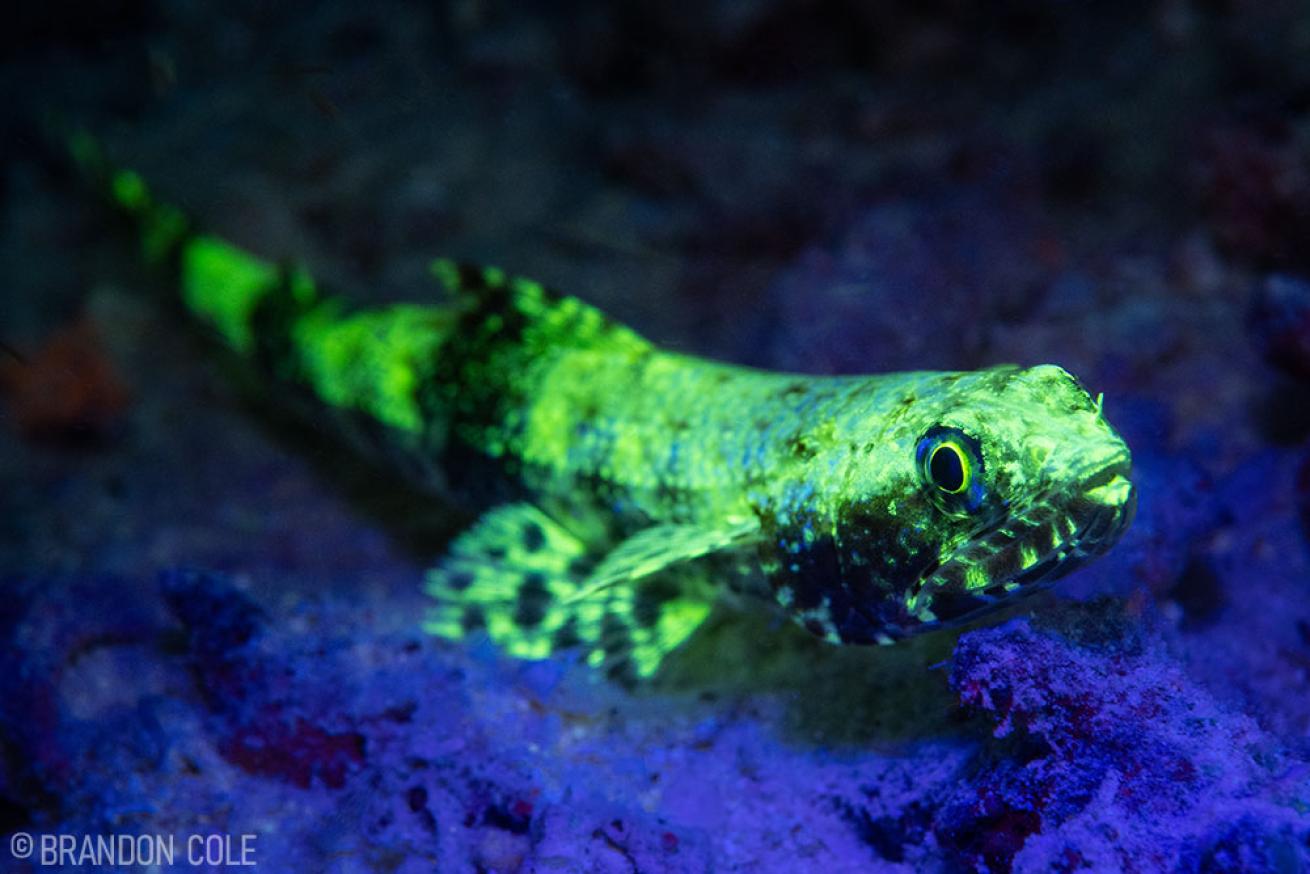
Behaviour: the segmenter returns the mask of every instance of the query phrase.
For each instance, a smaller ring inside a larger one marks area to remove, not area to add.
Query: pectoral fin
[[[576,649],[584,653],[587,662],[618,678],[649,677],[655,673],[666,655],[684,641],[709,614],[711,602],[687,583],[682,563],[737,544],[748,536],[746,529],[706,533],[687,526],[663,525],[641,531],[606,553],[598,553],[541,510],[527,503],[495,507],[453,543],[449,554],[428,576],[426,589],[438,602],[424,627],[434,635],[457,640],[482,629],[512,657],[541,660],[556,651]]]
[[[644,529],[632,535],[612,549],[588,576],[583,585],[581,596],[621,584],[635,584],[648,577],[702,557],[743,545],[758,536],[759,526],[754,519],[737,521],[729,525],[711,528],[692,525],[663,524]]]

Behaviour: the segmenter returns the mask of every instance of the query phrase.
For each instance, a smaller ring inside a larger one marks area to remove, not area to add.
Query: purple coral
[[[1065,611],[1043,628],[1027,618],[962,636],[955,652],[950,680],[964,705],[994,723],[993,734],[1002,742],[971,784],[958,790],[944,806],[934,829],[939,842],[960,860],[994,871],[1103,870],[1139,871],[1192,870],[1195,859],[1224,857],[1219,845],[1269,846],[1301,864],[1309,862],[1310,819],[1290,800],[1280,800],[1276,788],[1292,773],[1279,755],[1277,744],[1249,717],[1226,710],[1167,657],[1162,641],[1107,601],[1084,609]],[[1219,866],[1209,870],[1262,870]]]
[[[365,738],[351,719],[330,711],[315,711],[312,695],[297,695],[297,665],[291,660],[259,651],[253,644],[262,631],[263,615],[249,599],[217,576],[198,572],[176,571],[164,574],[161,585],[169,605],[188,627],[192,668],[201,691],[220,723],[219,753],[248,773],[283,779],[305,789],[318,782],[331,788],[342,788],[348,775],[364,762]]]

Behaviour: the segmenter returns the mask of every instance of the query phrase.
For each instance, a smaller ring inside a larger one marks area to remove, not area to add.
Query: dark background
[[[44,3],[12,9],[3,32],[0,205],[0,572],[3,576],[0,827],[31,832],[258,832],[261,863],[282,870],[975,870],[1303,870],[1308,863],[1310,607],[1305,523],[1310,493],[1310,7],[1294,2],[884,3],[726,0],[703,3]],[[581,296],[667,346],[772,368],[853,373],[1054,361],[1080,375],[1133,447],[1142,509],[1121,546],[1003,624],[870,653],[823,648],[757,618],[723,617],[652,690],[616,690],[569,663],[513,664],[484,643],[442,644],[420,634],[422,572],[464,520],[250,398],[167,302],[168,284],[137,266],[126,231],[77,184],[52,133],[76,124],[97,133],[111,155],[210,228],[269,258],[299,261],[356,300],[433,299],[425,265],[437,254],[498,265]]]

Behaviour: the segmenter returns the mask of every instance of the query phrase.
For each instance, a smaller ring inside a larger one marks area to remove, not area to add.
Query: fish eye
[[[953,442],[943,442],[932,450],[929,460],[929,471],[931,480],[935,486],[948,494],[958,494],[964,491],[969,483],[970,475],[968,459],[960,447]]]
[[[920,440],[916,448],[916,459],[921,479],[934,503],[945,512],[953,514],[974,514],[982,508],[987,495],[984,479],[984,465],[979,441],[958,428],[938,425],[928,430]]]

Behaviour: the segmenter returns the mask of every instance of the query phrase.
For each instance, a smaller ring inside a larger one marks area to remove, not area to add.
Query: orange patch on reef
[[[35,438],[78,438],[105,436],[131,402],[130,393],[106,351],[93,321],[83,316],[48,336],[43,346],[30,358],[20,359],[15,356],[0,357],[0,390],[7,399],[10,411],[23,434]]]

